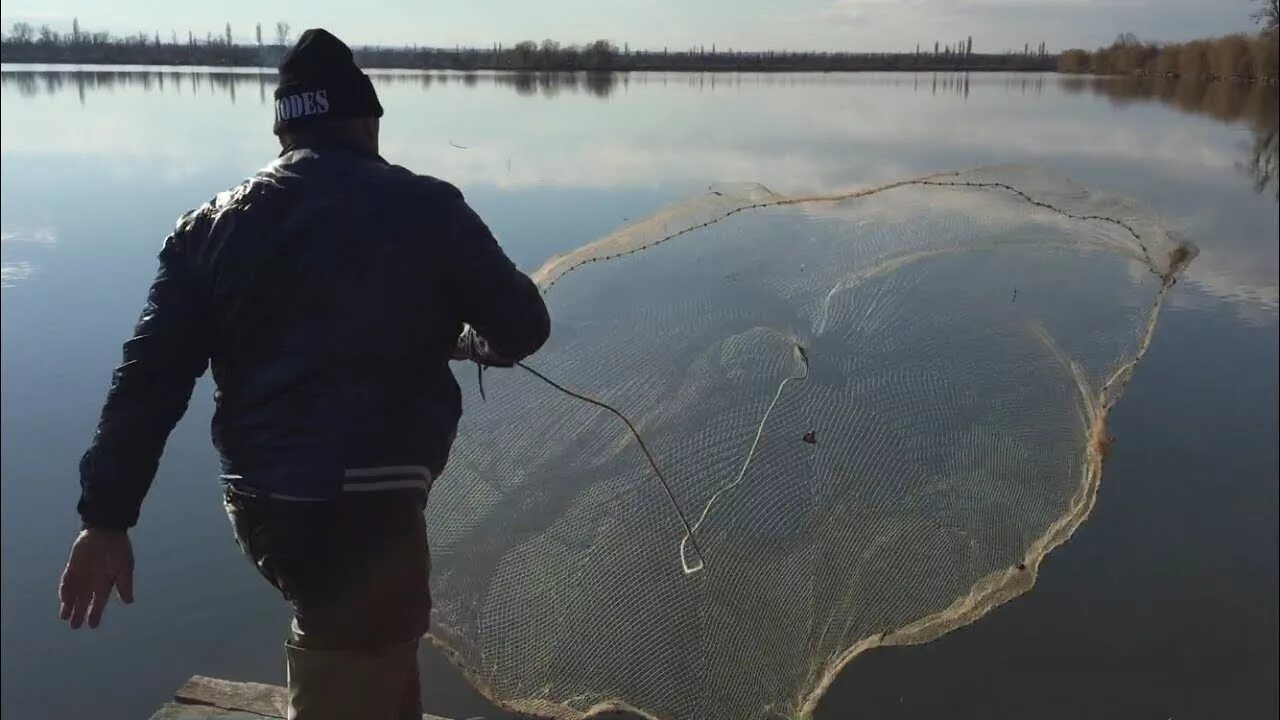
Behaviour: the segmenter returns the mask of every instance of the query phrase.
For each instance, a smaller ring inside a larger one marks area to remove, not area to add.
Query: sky
[[[484,46],[550,38],[568,44],[604,38],[636,48],[673,49],[716,44],[718,48],[871,51],[906,51],[973,36],[975,52],[996,52],[1046,42],[1050,50],[1107,45],[1121,32],[1133,32],[1143,39],[1174,41],[1254,29],[1250,16],[1256,0],[449,0],[222,0],[215,2],[160,0],[3,0],[0,4],[0,24],[7,31],[16,20],[67,30],[74,16],[85,30],[107,30],[116,34],[188,32],[221,34],[228,21],[238,42],[252,42],[254,25],[261,22],[265,37],[273,37],[276,20],[288,21],[296,33],[307,27],[325,27],[353,45]]]

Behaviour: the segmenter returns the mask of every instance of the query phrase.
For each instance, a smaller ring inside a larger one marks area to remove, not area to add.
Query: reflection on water
[[[540,74],[378,71],[373,74],[385,108],[381,140],[387,159],[460,185],[518,263],[529,268],[714,183],[760,182],[783,194],[830,191],[949,169],[1022,162],[1056,169],[1083,184],[1134,199],[1195,240],[1203,250],[1170,300],[1172,319],[1188,306],[1214,333],[1267,330],[1274,350],[1279,254],[1275,197],[1253,191],[1275,183],[1275,92],[1231,86],[1136,85],[1028,74]],[[283,619],[278,604],[233,551],[210,476],[216,462],[207,438],[211,388],[205,384],[170,442],[135,547],[149,587],[138,608],[119,609],[93,639],[64,632],[47,604],[74,527],[75,462],[90,434],[110,373],[141,306],[160,242],[176,216],[264,165],[279,149],[270,132],[275,73],[199,69],[26,67],[5,65],[0,73],[0,221],[3,274],[3,485],[3,681],[1,710],[19,717],[144,718],[188,676],[198,673],[280,682],[278,641]],[[442,671],[430,708],[446,716],[495,715],[481,703],[468,704]],[[1274,427],[1274,390],[1230,403],[1255,427]],[[1181,339],[1181,343],[1230,353],[1213,334]],[[1205,438],[1205,448],[1234,445],[1234,438]],[[184,638],[184,653],[171,653],[172,638]],[[1152,430],[1160,439],[1183,429]]]
[[[915,91],[956,94],[968,98],[975,73],[913,73],[834,75],[649,72],[623,73],[595,72],[492,72],[375,70],[370,73],[380,85],[419,87],[425,90],[440,86],[507,88],[523,96],[554,97],[562,93],[585,93],[603,99],[634,84],[690,87],[711,90],[744,86],[777,87],[831,83],[833,77],[856,77],[860,83],[896,87],[909,86]],[[277,80],[275,71],[250,69],[199,71],[184,69],[146,69],[130,70],[86,68],[30,70],[18,65],[8,65],[1,76],[4,86],[12,86],[23,98],[43,93],[53,95],[74,87],[82,104],[90,92],[121,87],[137,88],[147,92],[182,94],[207,91],[224,94],[232,103],[247,93],[255,93],[261,102],[267,102]],[[1045,89],[1046,75],[1017,73],[1005,75],[981,75],[984,80],[999,78],[1001,85],[1009,92],[1039,94]]]
[[[6,230],[0,231],[0,242],[7,246],[12,245],[28,244],[42,246],[49,246],[56,243],[56,238],[51,230],[42,228],[29,231]]]
[[[976,86],[988,91],[981,102],[991,104],[990,91],[1000,89],[1007,95],[1044,95],[1046,74],[902,73],[860,74],[809,74],[530,72],[374,71],[375,81],[386,91],[402,92],[486,88],[507,89],[522,97],[553,97],[579,94],[604,99],[621,92],[681,88],[702,91],[766,91],[772,89],[836,88],[844,86],[861,91],[876,88],[937,96],[954,95],[967,101]],[[1259,192],[1269,191],[1280,200],[1280,186],[1277,182],[1277,90],[1271,85],[1176,80],[1171,78],[1091,78],[1059,75],[1057,87],[1069,96],[1087,91],[1108,99],[1117,109],[1145,101],[1158,101],[1182,111],[1209,116],[1224,123],[1245,125],[1254,133],[1251,141],[1236,152],[1233,163],[1249,174]],[[233,105],[247,98],[262,106],[269,105],[276,80],[275,72],[255,70],[125,69],[72,69],[56,66],[33,70],[9,64],[0,75],[3,88],[25,98],[56,96],[73,89],[82,105],[95,93],[125,89],[166,96],[221,96]],[[1007,146],[1019,142],[1021,135],[996,126],[1007,118],[995,111],[982,127],[920,123],[921,114],[913,108],[887,126],[909,136],[967,133],[966,143],[984,139]],[[1075,152],[1134,153],[1133,141],[1106,148],[1103,128],[1090,128],[1087,119],[1074,123],[1075,138],[1058,133],[1036,139],[1035,147],[1056,151],[1045,142],[1055,139]],[[829,121],[843,124],[840,105],[825,113],[818,107],[811,123],[820,129]],[[1177,157],[1189,149],[1181,147],[1143,148],[1142,152],[1165,152]],[[732,180],[766,180],[762,177],[737,177]],[[1085,134],[1097,136],[1095,143],[1084,141]],[[859,127],[866,127],[867,118],[861,117]]]
[[[87,94],[99,89],[110,90],[118,86],[141,89],[145,92],[172,92],[177,94],[205,92],[223,93],[232,103],[247,92],[255,93],[260,102],[267,103],[278,78],[274,71],[228,71],[196,72],[178,69],[126,71],[97,69],[18,71],[11,66],[3,74],[3,85],[12,85],[22,97],[30,97],[40,93],[57,94],[73,86],[83,104]],[[573,93],[584,92],[603,99],[631,82],[631,75],[624,73],[581,72],[545,72],[513,73],[442,71],[422,72],[374,71],[373,75],[379,84],[419,87],[426,90],[439,85],[454,85],[473,88],[483,85],[507,88],[526,96],[539,94],[552,98],[563,92]]]
[[[511,90],[518,95],[552,98],[565,93],[606,98],[635,86],[683,87],[704,90],[793,87],[815,84],[832,85],[851,79],[860,86],[880,86],[898,89],[909,87],[913,93],[950,94],[969,99],[973,84],[998,85],[1008,93],[1040,95],[1045,91],[1046,74],[976,75],[972,73],[903,73],[868,75],[832,75],[676,73],[377,71],[373,74],[379,86],[412,89],[496,87]],[[1280,185],[1277,181],[1278,125],[1277,90],[1271,85],[1155,78],[1084,77],[1072,75],[1059,77],[1058,86],[1069,95],[1088,91],[1107,98],[1117,109],[1146,100],[1160,102],[1186,112],[1209,116],[1222,122],[1246,125],[1254,135],[1236,164],[1251,176],[1258,192],[1270,191],[1280,201]],[[112,91],[118,87],[178,96],[205,93],[224,96],[233,105],[245,97],[256,98],[259,105],[269,104],[276,80],[275,72],[252,70],[195,71],[184,69],[53,69],[31,70],[10,64],[0,75],[0,84],[21,96],[56,95],[73,88],[81,104],[95,91]]]
[[[0,265],[0,287],[9,288],[16,287],[18,283],[30,277],[35,272],[35,266],[29,262],[23,261],[3,261]]]
[[[3,250],[3,257],[0,257],[0,287],[8,289],[16,287],[22,282],[33,276],[37,271],[39,266],[38,257],[42,252],[56,245],[56,238],[51,230],[42,228],[30,231],[6,230],[0,231],[0,246]]]
[[[1253,148],[1246,166],[1255,178],[1255,188],[1258,192],[1262,192],[1269,187],[1273,188],[1280,202],[1280,182],[1277,181],[1278,159],[1280,155],[1280,143],[1277,136],[1277,130],[1273,127],[1269,131],[1257,134],[1253,142]]]
[[[1213,82],[1165,77],[1133,78],[1064,76],[1061,80],[1062,89],[1070,93],[1078,93],[1087,89],[1106,97],[1117,107],[1122,108],[1134,102],[1158,101],[1187,112],[1207,115],[1223,122],[1245,124],[1253,132],[1253,139],[1245,148],[1245,158],[1239,165],[1253,177],[1257,192],[1271,191],[1280,202],[1280,184],[1277,180],[1277,169],[1280,144],[1277,140],[1277,128],[1280,123],[1280,109],[1275,86],[1259,83]]]
[[[1158,205],[1192,236],[1213,236],[1186,280],[1272,313],[1280,298],[1275,273],[1280,257],[1272,238],[1274,222],[1237,206],[1246,202],[1231,186],[1233,181],[1277,201],[1277,89],[1264,85],[1023,74],[949,73],[521,73],[432,71],[374,71],[373,76],[388,110],[382,129],[386,157],[421,171],[444,177],[467,189],[609,191],[644,188],[670,199],[716,182],[757,181],[785,193],[819,192],[937,170],[1023,162],[1059,167],[1081,181]],[[0,75],[6,97],[5,152],[95,158],[126,174],[143,158],[165,158],[156,173],[177,184],[200,167],[227,168],[226,183],[256,168],[273,148],[266,128],[276,76],[272,71],[41,66],[35,69],[8,64]],[[56,123],[23,111],[24,103],[43,99],[60,104]],[[70,99],[93,112],[68,113],[63,104]],[[546,255],[541,248],[521,260],[533,264]],[[1175,112],[1128,112],[1155,105]],[[1198,117],[1213,119],[1220,129],[1207,130]],[[1168,184],[1173,175],[1197,187]]]

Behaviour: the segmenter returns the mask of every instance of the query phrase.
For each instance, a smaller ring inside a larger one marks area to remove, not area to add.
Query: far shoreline
[[[665,72],[685,74],[719,74],[742,73],[777,74],[787,73],[814,74],[897,73],[903,74],[976,72],[981,73],[1062,74],[1054,67],[1006,67],[990,65],[909,67],[873,66],[851,68],[839,67],[823,68],[796,66],[730,66],[698,67],[655,65],[639,65],[617,68],[516,68],[493,65],[482,65],[467,68],[451,67],[429,67],[405,65],[367,65],[363,69],[376,73],[382,71],[447,72],[459,73],[496,72],[514,74],[590,73],[597,74],[644,72]],[[194,69],[210,71],[254,71],[273,75],[277,70],[275,66],[267,65],[215,64],[178,62],[132,62],[77,60],[65,60],[55,61],[2,59],[0,64],[7,68],[30,66],[41,68],[151,68]]]
[[[1205,76],[1197,78],[1188,78],[1173,73],[1165,75],[1139,71],[1130,73],[1096,73],[1061,70],[1055,67],[1042,68],[978,66],[942,66],[922,68],[876,67],[842,68],[775,67],[674,67],[657,65],[602,69],[536,69],[484,66],[469,68],[402,66],[366,66],[367,71],[374,75],[406,73],[495,74],[533,76],[581,74],[600,75],[643,73],[669,73],[685,75],[776,74],[820,75],[877,73],[902,75],[979,73],[984,74],[1049,75],[1082,80],[1183,81],[1199,84],[1213,83],[1254,84],[1276,86],[1276,79],[1271,77],[1262,78]],[[89,72],[110,70],[115,72],[182,71],[255,75],[276,75],[276,67],[265,65],[210,64],[175,62],[125,62],[0,60],[0,72],[38,72],[42,71]]]

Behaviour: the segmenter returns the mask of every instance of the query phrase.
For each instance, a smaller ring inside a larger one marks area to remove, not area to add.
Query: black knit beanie
[[[356,66],[350,48],[333,35],[322,29],[309,29],[302,34],[294,47],[285,53],[279,65],[279,84],[275,92],[275,121],[273,130],[277,134],[329,119],[365,117],[382,117],[383,110],[370,79]]]

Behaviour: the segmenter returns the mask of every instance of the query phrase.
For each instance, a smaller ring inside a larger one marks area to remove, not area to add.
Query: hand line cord
[[[685,529],[687,538],[692,542],[695,551],[702,557],[701,551],[693,534],[693,529],[660,468],[637,429],[625,415],[607,403],[584,394],[569,389],[546,376],[523,362],[517,362],[516,365],[562,393],[606,410],[622,420],[636,440]],[[686,564],[686,573],[701,569],[701,565],[691,570]]]
[[[686,535],[682,540],[680,548],[682,566],[687,575],[702,569],[705,563],[703,554],[694,532],[705,519],[713,502],[726,490],[740,483],[743,479],[760,441],[769,415],[777,404],[786,385],[791,381],[807,378],[809,370],[807,355],[801,346],[797,344],[796,349],[804,367],[804,372],[800,375],[791,376],[781,381],[769,406],[759,424],[751,447],[736,479],[716,492],[707,503],[696,523],[690,523],[659,465],[636,427],[623,413],[607,403],[579,392],[574,391],[551,379],[539,371],[522,362],[514,364],[562,393],[603,409],[621,419],[635,439],[684,527]],[[691,565],[685,558],[685,543],[691,544],[699,562]]]

